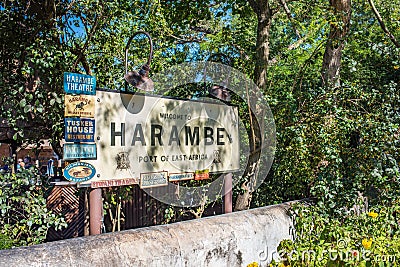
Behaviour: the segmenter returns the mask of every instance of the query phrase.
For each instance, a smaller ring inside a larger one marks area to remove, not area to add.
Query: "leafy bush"
[[[9,172],[0,174],[0,210],[1,214],[0,219],[0,248],[8,248],[12,246],[20,246],[36,244],[44,242],[47,232],[50,227],[55,227],[56,230],[66,226],[64,219],[56,215],[46,208],[46,202],[45,193],[48,186],[42,184],[40,176],[36,168],[32,168],[21,171],[14,174],[8,173]]]
[[[0,250],[5,249],[12,248],[13,242],[8,236],[1,234],[0,235]]]
[[[280,243],[278,250],[281,260],[280,265],[293,266],[399,266],[400,252],[400,201],[398,200],[390,206],[382,206],[370,207],[368,212],[366,202],[362,202],[355,206],[347,214],[343,214],[342,218],[338,218],[326,213],[325,210],[317,206],[308,206],[300,205],[292,207],[295,213],[297,234],[294,242],[290,240],[285,240]]]

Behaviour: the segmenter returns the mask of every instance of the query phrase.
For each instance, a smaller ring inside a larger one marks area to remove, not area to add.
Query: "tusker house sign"
[[[96,90],[95,107],[95,127],[97,151],[97,160],[83,160],[95,166],[97,174],[90,182],[133,178],[138,179],[149,176],[145,173],[163,173],[173,175],[172,180],[179,180],[174,176],[178,173],[194,173],[200,170],[209,170],[210,173],[227,172],[239,169],[239,121],[237,107],[225,105],[219,102],[206,102],[159,97],[154,95],[126,94]],[[155,180],[147,179],[142,186],[153,186]]]

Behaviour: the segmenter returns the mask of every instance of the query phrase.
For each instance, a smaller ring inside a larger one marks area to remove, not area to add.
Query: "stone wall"
[[[267,265],[276,253],[279,242],[284,239],[292,238],[293,226],[291,218],[287,215],[288,203],[255,209],[171,224],[156,226],[124,231],[46,243],[39,245],[0,251],[0,266],[108,266],[230,266],[245,266],[254,261],[258,262],[263,266]]]

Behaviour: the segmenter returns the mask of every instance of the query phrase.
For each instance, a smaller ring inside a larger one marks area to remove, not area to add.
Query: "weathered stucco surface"
[[[33,246],[0,251],[0,266],[10,267],[17,266],[158,266],[245,266],[249,263],[256,261],[264,265],[271,260],[280,240],[292,237],[293,226],[291,220],[287,214],[288,204],[276,205],[211,217],[171,224],[123,231],[119,232],[59,241]]]

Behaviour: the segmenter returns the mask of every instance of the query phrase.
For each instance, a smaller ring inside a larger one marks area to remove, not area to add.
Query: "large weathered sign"
[[[83,160],[90,163],[95,167],[97,175],[90,182],[118,179],[140,178],[141,174],[165,172],[173,175],[172,180],[182,180],[190,177],[178,177],[177,173],[194,173],[200,170],[209,170],[210,173],[227,172],[239,169],[239,140],[238,125],[239,121],[237,108],[219,103],[171,99],[148,95],[132,94],[123,94],[98,90],[96,94],[95,113],[96,128],[97,160]],[[143,186],[152,186],[149,179]]]

